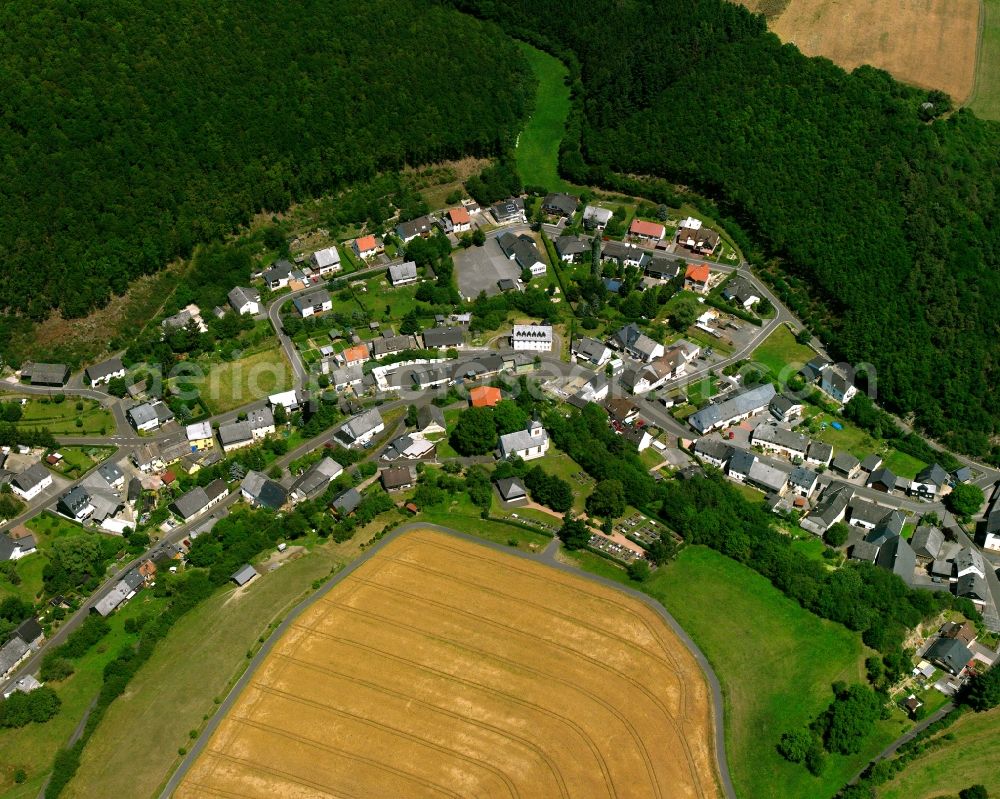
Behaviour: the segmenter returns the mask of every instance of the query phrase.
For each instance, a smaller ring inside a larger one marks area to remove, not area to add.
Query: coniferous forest
[[[894,411],[913,414],[928,433],[972,454],[990,455],[990,438],[1000,426],[1000,349],[996,308],[1000,288],[1000,124],[978,120],[968,111],[951,112],[947,97],[901,85],[884,72],[865,66],[849,74],[825,59],[809,59],[767,32],[763,19],[721,0],[587,0],[570,4],[560,0],[457,0],[458,6],[556,54],[572,68],[575,104],[561,155],[561,170],[571,181],[618,187],[621,174],[653,175],[691,187],[714,200],[745,248],[796,311],[841,359],[876,365],[878,400]]]
[[[531,78],[514,44],[498,30],[448,8],[414,0],[313,0],[282,4],[267,0],[43,0],[12,0],[0,13],[0,310],[41,319],[56,306],[67,316],[81,316],[126,288],[130,280],[156,270],[175,257],[188,255],[196,243],[225,236],[259,211],[280,212],[294,202],[408,164],[472,155],[492,155],[513,141],[531,94]]]

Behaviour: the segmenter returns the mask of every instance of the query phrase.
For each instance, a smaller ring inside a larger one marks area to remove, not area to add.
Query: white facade
[[[320,275],[324,275],[336,272],[341,270],[342,266],[339,252],[335,246],[332,246],[327,248],[319,250],[313,253],[312,260]]]
[[[553,327],[544,325],[514,325],[511,337],[511,344],[514,350],[548,352],[552,350],[553,342]]]
[[[11,483],[11,488],[14,493],[25,501],[29,501],[53,484],[53,479],[51,474],[46,473],[42,479],[26,490],[23,490],[13,483]]]
[[[549,438],[546,431],[539,421],[531,421],[526,429],[501,436],[499,449],[501,457],[506,458],[517,456],[526,461],[544,456],[549,447]]]

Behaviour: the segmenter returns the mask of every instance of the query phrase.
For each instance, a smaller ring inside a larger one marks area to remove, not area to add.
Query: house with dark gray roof
[[[943,638],[938,637],[924,654],[925,658],[936,664],[954,676],[958,675],[969,665],[973,658],[973,654],[959,639]]]
[[[741,275],[738,275],[726,283],[722,290],[722,295],[724,299],[734,302],[746,309],[748,309],[760,300],[760,291],[748,279]]]
[[[173,511],[186,522],[222,501],[228,494],[228,489],[224,480],[220,478],[204,487],[198,486],[175,500],[170,506]]]
[[[645,335],[638,327],[636,323],[632,322],[623,326],[612,337],[611,344],[636,359],[647,363],[664,354],[664,346]]]
[[[517,221],[525,222],[526,220],[524,200],[520,198],[511,198],[506,200],[500,201],[491,206],[490,211],[497,223],[502,224]]]
[[[376,435],[384,430],[384,422],[377,408],[373,408],[350,419],[338,429],[335,435],[342,442],[348,446],[366,446]]]
[[[511,477],[513,478],[506,478],[495,481],[498,493],[504,502],[515,502],[527,499],[526,489],[520,479]]]
[[[30,653],[30,649],[19,637],[15,636],[8,641],[0,650],[0,679],[5,679]]]
[[[833,448],[828,444],[818,441],[811,441],[809,445],[805,459],[807,463],[817,466],[829,466],[833,456]]]
[[[940,529],[934,526],[923,524],[917,527],[911,539],[911,545],[918,558],[926,562],[932,561],[939,556],[944,540],[944,534]]]
[[[790,457],[804,457],[809,446],[810,441],[806,436],[772,424],[759,424],[752,434],[751,441],[756,446],[760,446],[765,452],[781,454]]]
[[[304,472],[292,485],[291,494],[293,500],[300,501],[313,498],[323,492],[331,482],[343,473],[343,467],[330,457],[324,457]]]
[[[533,238],[526,234],[516,235],[509,231],[505,231],[497,238],[497,242],[506,257],[510,260],[515,262],[519,269],[528,269],[533,276],[545,275],[546,267]]]
[[[937,498],[948,485],[949,476],[946,470],[935,462],[919,472],[911,483],[911,493],[924,498]]]
[[[880,545],[863,540],[858,542],[851,547],[849,557],[854,560],[864,561],[874,564],[879,552]]]
[[[889,538],[881,544],[875,564],[880,567],[892,572],[901,578],[908,585],[912,584],[916,565],[916,557],[908,542],[902,536],[897,535]]]
[[[964,547],[954,556],[955,577],[960,578],[968,574],[975,574],[984,579],[987,573],[984,559],[981,553],[976,549],[972,547]]]
[[[769,404],[769,409],[772,415],[779,421],[789,421],[802,415],[803,405],[799,400],[791,398],[785,395],[776,395]]]
[[[251,471],[246,474],[241,483],[241,494],[252,506],[278,510],[285,505],[288,500],[287,492],[281,485],[261,473],[255,471]]]
[[[293,304],[301,317],[306,318],[332,309],[332,299],[328,291],[324,289],[318,289],[318,290],[297,296],[293,298]]]
[[[730,398],[715,404],[708,405],[688,417],[688,423],[696,430],[702,434],[740,422],[767,408],[776,391],[772,384],[769,383],[747,389]]]
[[[955,584],[955,592],[956,596],[968,599],[978,606],[981,610],[989,598],[989,590],[985,580],[977,574],[968,574],[959,578]]]
[[[32,385],[59,387],[65,385],[69,376],[69,368],[66,364],[50,363],[30,363],[23,366],[20,374],[22,380],[26,380]]]
[[[229,303],[236,313],[242,315],[256,315],[260,310],[260,295],[256,290],[249,288],[237,286],[230,290],[227,296]]]
[[[871,473],[867,482],[867,486],[876,490],[888,493],[895,489],[897,480],[896,475],[888,468],[883,466],[876,469]]]
[[[750,471],[757,459],[753,453],[741,449],[737,449],[731,454],[726,472],[729,477],[739,482],[745,482]]]
[[[831,483],[825,490],[816,506],[810,514],[800,521],[800,527],[816,534],[821,535],[834,524],[841,522],[845,517],[855,489],[845,483]]]
[[[572,354],[576,357],[578,361],[584,361],[596,367],[604,366],[612,357],[612,351],[604,343],[593,338],[585,337],[574,340],[572,347]]]
[[[393,286],[398,286],[413,283],[417,281],[418,275],[416,263],[412,261],[408,261],[403,263],[390,265],[388,272],[388,276],[390,281]]]
[[[287,259],[280,259],[269,268],[262,273],[262,278],[269,289],[274,290],[287,286],[292,272],[294,271],[294,266]]]
[[[872,454],[863,459],[860,465],[862,470],[868,473],[871,473],[877,470],[882,464],[883,460],[881,456],[877,454]]]
[[[239,587],[244,586],[260,574],[249,564],[245,564],[231,576],[231,580]]]
[[[352,487],[342,492],[334,498],[331,504],[331,508],[335,510],[342,517],[354,512],[361,502],[362,498],[360,494],[356,489]]]
[[[723,470],[734,452],[733,447],[715,439],[704,437],[697,440],[693,447],[693,452],[699,459]]]
[[[432,403],[419,407],[417,417],[417,427],[413,434],[414,437],[425,437],[429,435],[442,434],[446,432],[446,423],[443,410]]]
[[[581,261],[583,256],[591,251],[591,242],[584,237],[572,235],[562,235],[556,239],[555,244],[556,249],[561,261],[567,263],[577,263]]]
[[[791,472],[788,477],[789,484],[793,493],[806,498],[810,498],[818,487],[819,475],[815,472],[803,466],[796,466]]]
[[[50,472],[40,462],[36,462],[22,472],[13,476],[10,481],[10,485],[13,492],[25,501],[29,501],[53,484],[53,478]]]
[[[429,349],[460,348],[464,346],[466,333],[468,328],[464,326],[448,327],[444,325],[422,330],[423,347]]]
[[[406,243],[418,237],[431,235],[436,221],[431,217],[426,215],[409,221],[399,223],[394,230],[401,240]]]
[[[850,509],[850,523],[866,530],[872,530],[889,514],[889,509],[883,506],[858,498],[851,502]]]
[[[577,210],[579,203],[578,198],[564,193],[550,193],[542,200],[542,210],[547,214],[562,217],[571,217]]]
[[[849,479],[854,477],[859,473],[860,467],[860,461],[848,452],[841,452],[836,455],[831,462],[830,467],[833,471]]]
[[[116,357],[88,367],[85,371],[85,375],[89,383],[93,386],[104,384],[115,378],[121,378],[125,376],[126,371],[121,359]]]
[[[416,343],[412,335],[384,335],[370,341],[372,357],[377,359],[415,348]]]

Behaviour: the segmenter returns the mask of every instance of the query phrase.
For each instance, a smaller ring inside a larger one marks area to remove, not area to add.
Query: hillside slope
[[[503,34],[451,9],[410,0],[308,0],[296,4],[266,0],[42,0],[14,0],[0,11],[0,308],[41,318],[55,306],[67,316],[79,316],[124,290],[130,280],[190,251],[195,243],[227,234],[260,210],[283,210],[291,202],[403,164],[498,152],[502,141],[512,140],[528,102],[529,74],[517,48]]]
[[[1000,423],[1000,397],[991,389],[1000,377],[1000,349],[994,304],[1000,296],[1000,129],[964,111],[928,124],[919,118],[927,93],[902,85],[884,73],[864,66],[850,75],[824,59],[809,59],[767,32],[762,18],[720,0],[659,1],[457,0],[461,8],[498,21],[509,31],[545,45],[570,63],[577,77],[577,108],[562,155],[563,176],[577,183],[615,183],[611,172],[655,175],[696,188],[714,199],[763,251],[757,257],[781,259],[772,273],[779,289],[838,355],[851,362],[876,366],[878,399],[899,412],[914,412],[927,432],[973,454],[986,455]],[[628,41],[630,45],[608,49],[614,41]]]

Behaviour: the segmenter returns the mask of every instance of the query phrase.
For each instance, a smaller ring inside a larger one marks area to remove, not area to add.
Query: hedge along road
[[[206,746],[217,728],[246,687],[271,650],[300,615],[395,538],[413,530],[433,530],[513,556],[537,562],[623,592],[652,610],[665,622],[690,651],[701,668],[709,684],[712,696],[715,747],[721,785],[726,799],[736,799],[726,757],[722,695],[720,685],[706,657],[669,612],[660,604],[640,591],[559,561],[554,556],[560,542],[556,538],[539,554],[527,553],[435,524],[414,522],[397,528],[386,535],[330,579],[319,589],[290,611],[252,658],[247,668],[219,706],[194,745],[169,780],[160,795],[160,799],[169,799]]]

